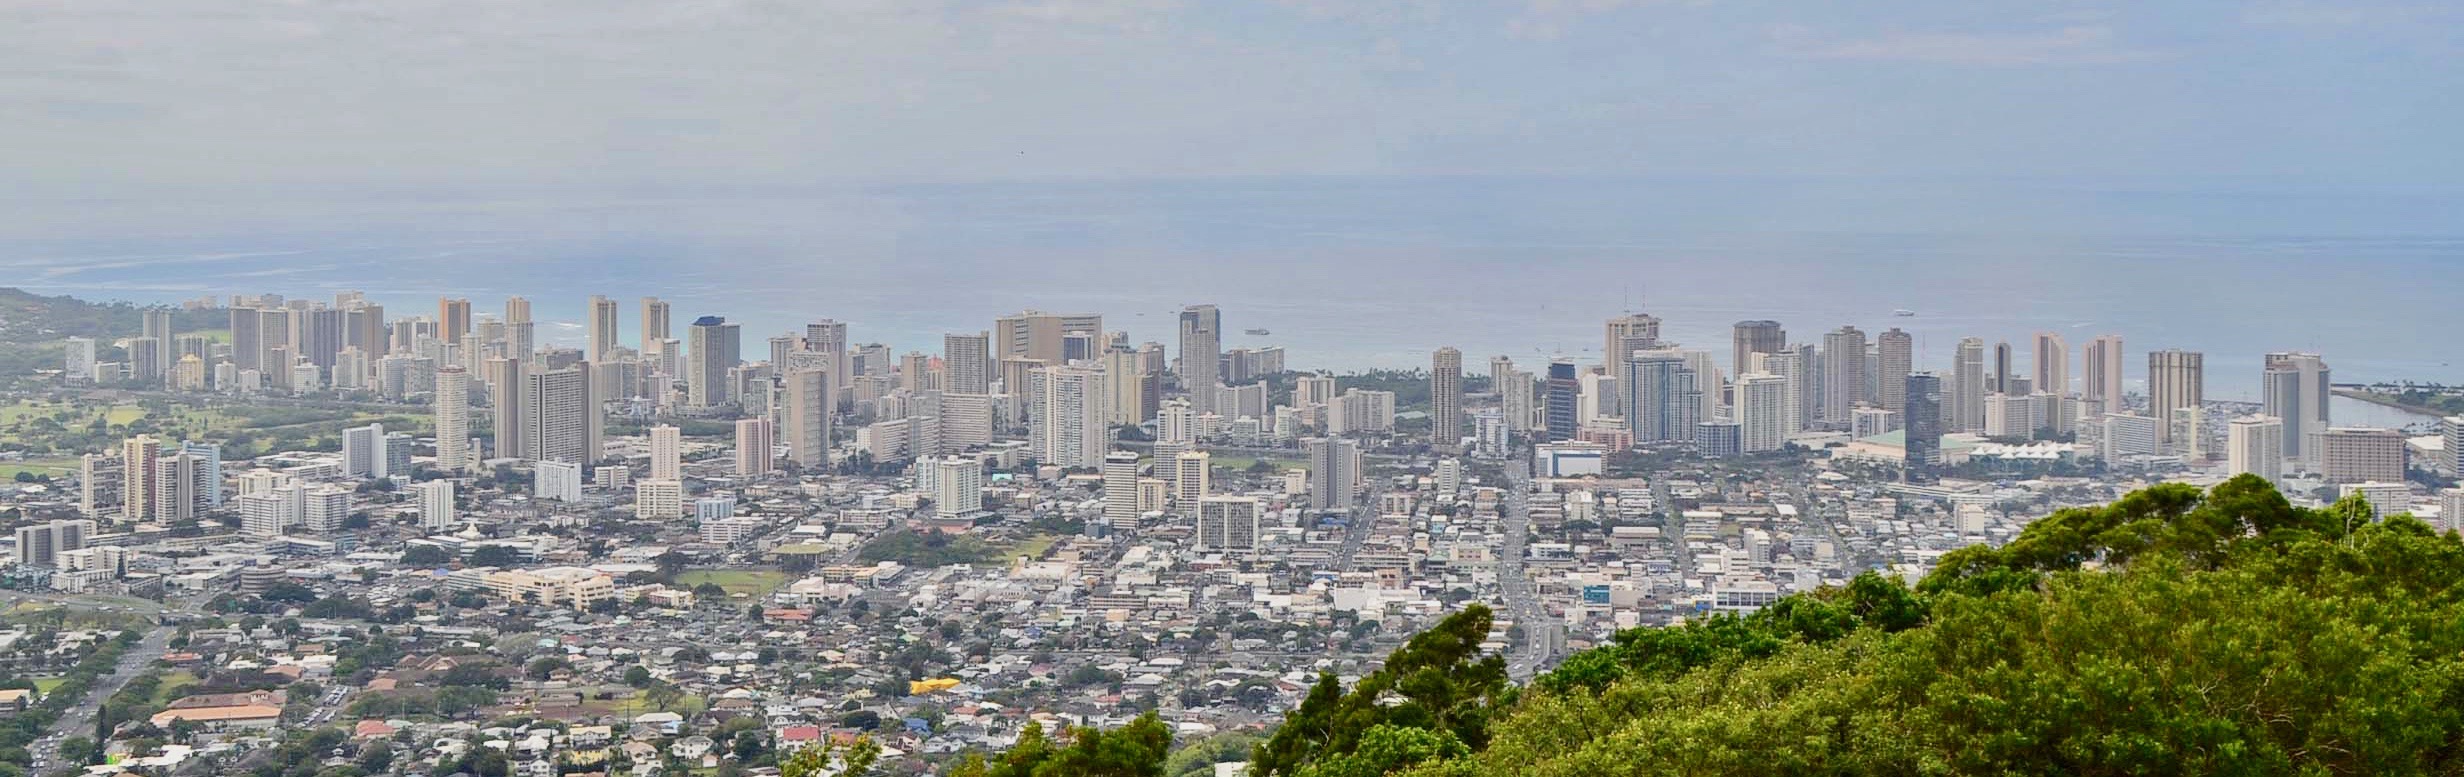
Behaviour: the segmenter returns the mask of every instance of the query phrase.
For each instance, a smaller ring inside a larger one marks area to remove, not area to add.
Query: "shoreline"
[[[2339,396],[2401,411],[2427,419],[2436,420],[2446,417],[2437,411],[2417,406],[2405,404],[2387,395],[2360,389],[2338,388],[2330,389],[2333,396]]]

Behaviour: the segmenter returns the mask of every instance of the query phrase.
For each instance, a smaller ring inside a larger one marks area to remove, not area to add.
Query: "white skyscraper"
[[[1790,432],[1786,427],[1789,409],[1786,377],[1762,373],[1741,375],[1735,383],[1736,398],[1732,408],[1734,420],[1740,425],[1740,448],[1747,453],[1774,451],[1783,447]]]
[[[2194,441],[2176,440],[2175,421],[2180,410],[2199,408],[2204,401],[2203,374],[2203,354],[2175,349],[2149,353],[2148,381],[2150,404],[2148,415],[2156,420],[2160,444],[2173,445]]]
[[[2272,416],[2250,416],[2232,420],[2229,424],[2227,454],[2229,468],[2232,474],[2255,474],[2265,478],[2272,483],[2280,480],[2284,458],[2285,430],[2282,421]]]
[[[1801,352],[1791,349],[1776,353],[1750,354],[1748,360],[1759,365],[1759,372],[1781,378],[1784,387],[1782,437],[1804,430],[1806,425],[1803,412],[1804,398],[1809,392],[1809,379]]]
[[[469,377],[467,371],[455,364],[436,368],[433,410],[438,467],[448,472],[463,472],[473,470],[477,464],[470,447],[469,420]]]
[[[982,511],[983,465],[972,457],[951,456],[932,459],[922,465],[931,468],[933,485],[931,490],[937,517],[945,519],[959,518],[975,514]]]
[[[789,449],[788,458],[806,471],[829,467],[835,392],[829,372],[825,369],[806,367],[792,369],[784,375],[785,402],[782,414],[782,436]]]
[[[538,498],[556,500],[570,503],[580,501],[584,486],[583,466],[579,463],[547,461],[534,463],[534,493]]]
[[[363,427],[345,428],[342,433],[343,473],[346,477],[363,478],[383,478],[388,476],[386,456],[386,432],[381,424],[371,424]]]
[[[420,511],[421,527],[431,531],[451,528],[457,522],[454,481],[440,478],[416,483],[413,485]]]
[[[646,479],[636,483],[636,518],[642,520],[668,521],[680,518],[684,513],[684,489],[681,481],[669,479]]]
[[[1165,461],[1170,461],[1170,470],[1166,474],[1171,485],[1170,501],[1184,511],[1211,492],[1211,454],[1204,451],[1185,451],[1170,459],[1157,458],[1160,468]]]
[[[652,479],[681,480],[681,437],[679,428],[671,425],[661,424],[648,429],[650,456],[650,464],[648,477]]]
[[[1109,430],[1103,419],[1104,400],[1102,375],[1099,370],[1076,367],[1054,367],[1035,370],[1038,386],[1032,414],[1031,442],[1040,462],[1057,466],[1094,468],[1104,466],[1104,455],[1109,446]]]

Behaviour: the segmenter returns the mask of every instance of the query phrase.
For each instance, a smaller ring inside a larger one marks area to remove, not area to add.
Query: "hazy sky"
[[[1533,0],[1529,2],[1047,0],[0,0],[0,175],[24,190],[398,181],[789,182],[872,177],[976,178],[1509,173],[1872,175],[2300,176],[2378,183],[2441,183],[2463,175],[2464,3],[1911,0],[1907,2]]]

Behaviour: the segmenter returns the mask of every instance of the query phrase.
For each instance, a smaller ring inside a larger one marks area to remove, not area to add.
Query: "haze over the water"
[[[833,2],[221,2],[92,0],[0,9],[0,148],[8,149],[0,211],[0,275],[40,291],[157,301],[244,289],[297,293],[353,287],[406,306],[441,293],[536,297],[542,317],[573,319],[585,294],[660,294],[766,334],[818,316],[852,321],[858,338],[918,349],[1019,307],[1100,309],[1139,339],[1165,339],[1165,312],[1198,300],[1224,305],[1228,329],[1270,328],[1300,366],[1413,365],[1439,343],[1523,359],[1596,347],[1598,320],[1632,306],[1667,317],[1672,338],[1716,350],[1736,318],[1781,318],[1799,339],[1843,323],[1917,331],[1921,366],[1941,366],[1957,336],[2018,340],[2032,330],[2122,333],[2132,346],[2206,349],[2216,395],[2246,395],[2264,350],[2322,350],[2343,379],[2464,379],[2429,323],[2464,285],[2456,103],[2422,96],[2464,93],[2455,6],[2399,3],[1895,3],[1886,7],[1742,2]]]

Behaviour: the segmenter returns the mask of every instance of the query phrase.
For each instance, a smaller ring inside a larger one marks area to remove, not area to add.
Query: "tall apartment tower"
[[[773,458],[774,446],[771,422],[765,418],[748,418],[735,421],[735,472],[741,477],[757,477],[766,475],[773,471]]]
[[[1560,359],[1550,362],[1545,383],[1542,414],[1543,430],[1548,441],[1561,441],[1573,438],[1577,429],[1580,388],[1575,366],[1572,362]]]
[[[990,337],[986,332],[969,334],[946,334],[944,340],[945,392],[959,394],[990,394],[991,376]]]
[[[2180,409],[2200,407],[2204,400],[2203,375],[2203,353],[2169,349],[2149,353],[2147,375],[2150,403],[2149,415],[2157,421],[2158,442],[2165,444],[2176,443],[2174,423]]]
[[[593,295],[588,298],[585,313],[585,331],[586,343],[584,354],[586,359],[594,362],[606,360],[610,352],[619,345],[619,314],[617,301],[601,295]]]
[[[1354,504],[1356,493],[1358,447],[1356,442],[1343,438],[1312,438],[1305,443],[1309,469],[1309,507],[1319,510],[1349,509]]]
[[[1883,409],[1905,415],[1907,378],[1913,371],[1913,336],[1896,327],[1877,335],[1877,358],[1879,373],[1873,382],[1879,390],[1877,399]]]
[[[469,374],[460,365],[444,365],[436,369],[432,403],[438,467],[448,472],[465,472],[475,469],[478,463],[470,448],[469,413]]]
[[[690,360],[686,370],[688,407],[703,408],[724,405],[732,399],[728,376],[730,371],[741,363],[741,336],[739,327],[718,316],[704,316],[695,320],[689,328],[688,356]]]
[[[1732,416],[1740,428],[1740,449],[1749,453],[1779,450],[1793,431],[1786,428],[1789,419],[1787,379],[1781,376],[1757,372],[1740,375],[1734,384],[1735,400],[1732,406]]]
[[[833,387],[843,391],[853,385],[854,374],[846,323],[834,320],[824,319],[807,324],[805,328],[804,348],[808,351],[829,356]]]
[[[2016,376],[2015,363],[2012,346],[2007,342],[1995,342],[1991,352],[1991,360],[1987,380],[1987,393],[2013,393],[2013,380]]]
[[[520,399],[526,366],[522,361],[509,358],[488,359],[483,366],[481,377],[488,389],[490,401],[492,438],[492,455],[499,458],[519,458],[523,456],[521,403]]]
[[[1604,324],[1603,361],[1608,375],[1623,376],[1633,352],[1639,350],[1651,350],[1659,348],[1661,320],[1656,317],[1637,312],[1608,319]]]
[[[816,367],[789,370],[784,376],[784,408],[781,414],[781,435],[789,448],[789,458],[805,470],[814,470],[830,465],[831,434],[836,392],[829,371]]]
[[[668,424],[653,425],[648,431],[650,456],[648,477],[652,479],[681,480],[681,434],[679,428]]]
[[[1824,394],[1823,417],[1827,424],[1841,427],[1849,421],[1851,409],[1864,402],[1866,385],[1864,372],[1867,339],[1864,333],[1854,326],[1844,326],[1824,336]]]
[[[2231,474],[2256,474],[2273,483],[2280,479],[2285,456],[2286,429],[2282,421],[2276,417],[2262,415],[2233,419],[2228,426],[2227,460]]]
[[[1786,333],[1780,322],[1768,320],[1738,321],[1732,328],[1733,353],[1731,372],[1740,376],[1755,371],[1754,354],[1770,354],[1782,352],[1786,347]]]
[[[1103,515],[1106,523],[1117,532],[1136,528],[1140,515],[1138,493],[1139,455],[1131,452],[1111,452],[1102,457],[1101,472]]]
[[[1904,478],[1910,482],[1931,482],[1936,467],[1941,463],[1940,442],[1945,428],[1943,407],[1944,399],[1940,377],[1931,373],[1914,373],[1905,379],[1907,406],[1903,416],[1904,430]]]
[[[1947,391],[1949,415],[1943,428],[1944,432],[1967,432],[1982,431],[1985,419],[1985,397],[1989,392],[1984,343],[1980,338],[1971,337],[1960,340],[1954,354],[1952,382]]]
[[[2282,427],[2282,447],[2284,457],[2310,462],[2315,460],[2309,446],[2310,438],[2331,427],[2332,374],[2329,367],[2317,353],[2280,352],[2265,355],[2262,375],[2263,414],[2280,419]]]
[[[1453,446],[1461,439],[1464,425],[1462,379],[1462,352],[1454,347],[1444,347],[1435,351],[1432,358],[1431,384],[1432,420],[1431,443],[1439,447]]]
[[[1109,445],[1109,430],[1104,421],[1105,403],[1103,395],[1104,384],[1100,370],[1080,367],[1048,367],[1034,372],[1040,378],[1030,381],[1038,384],[1031,419],[1031,445],[1042,463],[1065,467],[1101,467]]]
[[[172,312],[167,309],[150,308],[142,312],[141,337],[154,338],[158,345],[152,355],[151,370],[155,376],[169,376],[175,359],[173,323]]]
[[[641,329],[642,337],[641,346],[646,352],[655,343],[672,338],[670,304],[656,297],[644,297],[640,299],[641,313]]]
[[[1220,313],[1215,305],[1190,305],[1179,314],[1180,377],[1183,390],[1190,396],[1193,406],[1201,413],[1217,412],[1216,393],[1221,384],[1219,370],[1221,335]]]
[[[585,364],[562,369],[531,372],[524,376],[520,395],[523,458],[534,461],[557,461],[588,465],[601,458],[602,415]]]
[[[2066,341],[2057,332],[2037,332],[2033,337],[2034,344],[2032,380],[2033,391],[2047,393],[2057,398],[2064,396],[2068,391],[2068,371],[2069,353]]]
[[[463,337],[472,331],[472,310],[470,301],[466,298],[441,298],[439,302],[438,335],[440,340],[450,343],[459,343]]]
[[[2116,414],[2123,412],[2123,339],[2117,335],[2103,335],[2095,338],[2088,343],[2083,351],[2082,398],[2084,403],[2094,403],[2101,413]]]

